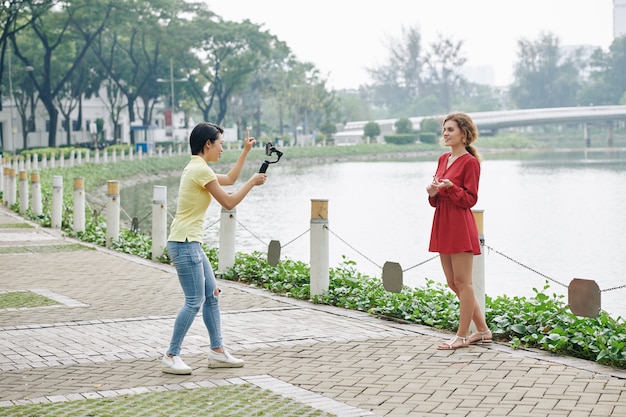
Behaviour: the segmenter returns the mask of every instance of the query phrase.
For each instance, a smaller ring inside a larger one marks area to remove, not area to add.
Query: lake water
[[[477,209],[484,210],[485,264],[486,291],[488,295],[531,296],[534,288],[542,289],[548,276],[551,280],[549,293],[567,295],[567,286],[573,278],[594,279],[602,290],[625,285],[626,258],[624,251],[626,236],[626,152],[570,152],[533,155],[522,160],[493,160],[487,156],[483,162]],[[416,266],[435,255],[428,250],[433,209],[428,203],[425,188],[436,169],[436,157],[431,161],[372,162],[343,162],[304,166],[278,163],[269,167],[267,185],[255,188],[237,208],[237,252],[266,251],[270,240],[279,240],[282,246],[281,257],[309,262],[309,236],[311,199],[328,199],[330,239],[330,267],[341,265],[343,255],[357,263],[356,269],[363,273],[380,277],[385,261],[399,262],[404,271],[404,284],[422,287],[425,277],[445,283],[438,258]],[[168,212],[174,213],[179,178],[166,178],[125,188],[122,181],[121,205],[128,214],[142,219],[151,211],[152,185],[166,185],[168,189]],[[602,292],[602,308],[614,316],[626,317],[626,288]],[[218,243],[220,206],[214,202],[207,211],[206,238],[210,246]],[[241,174],[244,181],[252,174],[252,170]],[[148,219],[140,225],[149,231]]]

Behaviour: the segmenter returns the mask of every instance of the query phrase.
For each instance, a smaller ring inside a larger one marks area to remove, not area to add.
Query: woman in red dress
[[[448,285],[459,299],[460,315],[458,330],[454,338],[438,347],[441,351],[466,347],[470,344],[491,342],[492,336],[476,298],[472,283],[472,274],[473,256],[481,253],[476,223],[471,208],[477,203],[480,172],[480,157],[475,147],[470,144],[478,138],[478,131],[472,119],[464,113],[455,112],[450,114],[444,119],[442,132],[444,144],[452,149],[439,157],[437,169],[432,181],[427,187],[429,203],[435,208],[429,251],[439,253],[444,274]],[[468,337],[469,329],[472,319],[478,331]]]

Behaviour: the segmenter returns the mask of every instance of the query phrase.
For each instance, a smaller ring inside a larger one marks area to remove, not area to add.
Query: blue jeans
[[[182,342],[193,322],[201,306],[202,308],[202,317],[209,334],[211,348],[218,348],[222,346],[221,323],[218,297],[214,296],[214,291],[218,286],[210,263],[199,242],[179,242],[167,241],[167,247],[168,255],[176,269],[181,286],[185,297],[185,301],[175,320],[173,333],[167,353],[174,355],[180,355]]]

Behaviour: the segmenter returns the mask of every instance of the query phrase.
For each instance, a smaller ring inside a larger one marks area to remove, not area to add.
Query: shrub
[[[389,144],[402,145],[415,143],[417,139],[417,134],[413,133],[409,133],[407,134],[396,134],[388,135],[384,136],[385,142]]]
[[[409,118],[402,118],[397,120],[394,124],[396,131],[396,133],[401,134],[408,134],[413,132],[413,125]]]

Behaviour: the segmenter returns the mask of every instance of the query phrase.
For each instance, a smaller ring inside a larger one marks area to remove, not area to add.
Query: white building
[[[115,130],[106,105],[101,97],[82,100],[82,124],[78,126],[78,107],[71,112],[71,121],[70,144],[92,143],[94,139],[93,131],[97,119],[103,119],[103,136],[105,140],[129,144],[131,129],[135,131],[135,142],[159,142],[164,141],[187,142],[190,130],[184,128],[184,113],[176,113],[172,119],[173,129],[165,129],[164,107],[157,105],[153,112],[153,120],[148,123],[148,128],[143,127],[141,121],[135,121],[131,127],[127,109],[123,110],[120,115],[119,137],[115,137]],[[48,147],[49,127],[48,113],[39,102],[35,112],[35,130],[28,132],[26,146],[24,146],[24,126],[14,101],[9,99],[8,94],[3,97],[3,106],[0,112],[0,151],[12,153],[25,148]],[[64,126],[64,117],[59,113],[56,136],[56,146],[67,145],[67,132]],[[106,93],[102,90],[102,97],[106,97]]]

